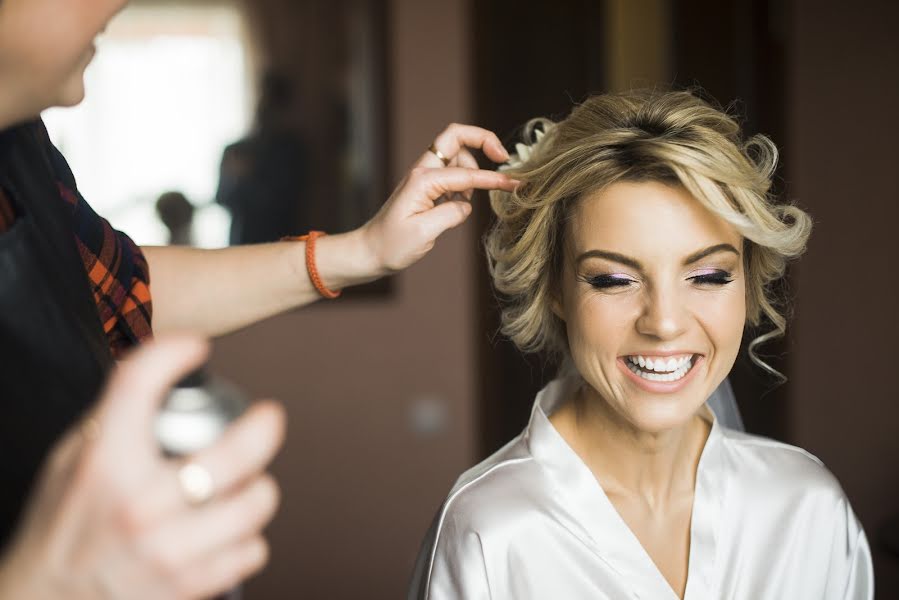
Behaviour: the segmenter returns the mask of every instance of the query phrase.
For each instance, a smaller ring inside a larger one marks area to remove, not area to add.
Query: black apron
[[[0,390],[0,551],[9,541],[33,482],[54,443],[91,407],[113,362],[84,267],[75,242],[72,213],[61,197],[56,181],[71,178],[70,173],[55,172],[41,123],[32,123],[0,132],[0,184],[15,206],[18,217],[10,229],[0,234]]]

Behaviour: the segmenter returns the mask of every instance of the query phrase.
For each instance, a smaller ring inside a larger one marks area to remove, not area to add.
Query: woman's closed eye
[[[598,275],[586,277],[583,278],[588,284],[597,289],[606,289],[620,287],[625,287],[635,283],[633,279],[625,275],[619,274],[601,274],[603,275]]]
[[[719,269],[706,269],[688,278],[696,284],[707,286],[722,286],[731,283],[733,280],[732,274],[727,271]]]
[[[621,274],[600,274],[602,275],[586,276],[581,279],[596,289],[604,289],[625,288],[637,282],[629,276]],[[722,286],[731,283],[733,280],[732,274],[726,270],[716,269],[707,269],[702,271],[687,278],[687,279],[695,284],[702,286]]]

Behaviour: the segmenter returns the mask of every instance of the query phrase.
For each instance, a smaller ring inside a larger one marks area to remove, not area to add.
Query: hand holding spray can
[[[158,413],[155,424],[155,436],[165,454],[174,458],[186,457],[214,444],[227,428],[229,424],[243,414],[248,405],[248,399],[238,388],[223,379],[209,375],[205,370],[200,369],[186,377],[174,387]],[[242,594],[238,586],[222,596],[226,600],[239,600]]]

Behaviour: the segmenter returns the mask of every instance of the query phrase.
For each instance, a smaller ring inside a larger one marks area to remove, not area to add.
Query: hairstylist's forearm
[[[321,299],[307,274],[304,242],[288,241],[209,250],[173,246],[143,248],[149,263],[154,332],[160,333],[185,330],[216,337],[278,314]],[[316,239],[315,262],[321,279],[328,288],[335,290],[373,280],[383,273],[365,242],[361,230]]]

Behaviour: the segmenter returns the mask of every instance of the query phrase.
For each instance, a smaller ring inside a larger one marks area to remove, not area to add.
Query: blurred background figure
[[[179,2],[140,0],[111,24],[89,76],[86,105],[46,120],[94,207],[141,243],[165,242],[166,231],[155,215],[154,202],[164,190],[179,189],[201,207],[216,197],[223,149],[252,130],[261,72],[277,72],[292,89],[291,118],[306,148],[304,198],[295,200],[294,234],[310,228],[342,231],[369,216],[429,139],[449,121],[476,123],[514,141],[524,120],[539,114],[559,117],[589,93],[655,84],[702,85],[710,96],[742,114],[745,132],[769,134],[783,154],[775,191],[793,199],[813,216],[816,228],[802,265],[785,279],[796,300],[785,341],[765,347],[766,359],[790,379],[780,387],[740,358],[730,378],[748,431],[808,448],[837,475],[872,542],[878,598],[899,598],[899,558],[880,539],[880,530],[899,509],[899,404],[892,374],[899,319],[896,314],[899,199],[895,173],[899,158],[899,3],[887,0],[848,3],[837,0],[569,0],[527,4],[511,0],[279,0]],[[553,374],[540,359],[525,360],[496,333],[499,319],[480,242],[491,216],[484,197],[476,197],[471,222],[447,234],[424,261],[400,275],[386,292],[285,314],[215,342],[212,365],[256,396],[281,397],[288,408],[290,436],[274,467],[285,497],[271,533],[272,561],[264,573],[246,586],[246,598],[402,598],[422,539],[440,502],[458,474],[523,429],[534,394]],[[226,245],[231,224],[220,204],[196,211],[195,244]]]
[[[271,71],[264,74],[261,82],[255,129],[250,135],[226,148],[223,155],[216,201],[229,211],[232,217],[229,240],[231,245],[270,242],[303,230],[297,228],[298,207],[310,202],[306,189],[309,156],[293,118],[295,97],[293,83],[285,77]]]
[[[213,202],[223,148],[248,131],[256,94],[252,51],[245,21],[238,6],[233,2],[173,3],[139,0],[114,19],[98,43],[101,50],[85,74],[86,101],[71,109],[51,109],[42,114],[54,143],[68,158],[80,186],[88,192],[92,207],[127,231],[139,245],[165,244],[169,233],[156,212],[157,197],[169,190],[178,190],[195,203],[193,244],[204,247],[227,246],[230,218],[226,210]]]
[[[169,231],[169,238],[167,243],[171,245],[192,245],[192,230],[194,211],[194,207],[186,197],[180,192],[173,191],[164,193],[157,199],[156,210],[159,218]]]

